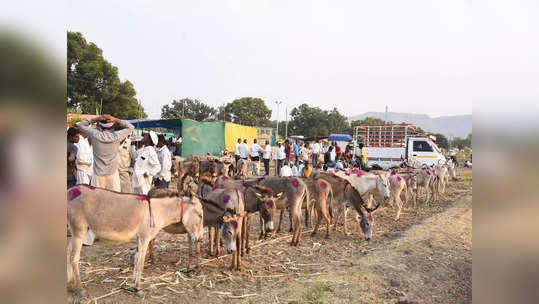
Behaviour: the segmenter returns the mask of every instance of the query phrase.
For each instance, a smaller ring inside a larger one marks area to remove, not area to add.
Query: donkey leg
[[[343,225],[344,233],[345,235],[349,235],[348,229],[347,228],[346,221],[347,217],[348,209],[346,206],[343,210]]]
[[[149,253],[146,256],[147,263],[152,263],[152,265],[155,261],[154,253],[153,249],[154,245],[154,239],[152,239],[149,243],[147,251]]]
[[[321,210],[322,215],[325,217],[326,221],[327,228],[326,233],[326,239],[328,239],[330,235],[331,218],[329,214],[328,213],[327,208],[326,210],[325,208]],[[320,217],[321,219],[321,216]]]
[[[219,227],[215,227],[215,240],[216,252],[216,256],[219,257],[221,252],[220,235],[220,231]]]
[[[140,289],[140,283],[143,271],[145,260],[147,249],[149,242],[149,240],[145,239],[139,239],[138,242],[137,255],[135,255],[135,265],[136,271],[134,270],[135,279],[134,288],[138,295],[142,295],[143,294],[141,290]]]
[[[312,231],[311,236],[314,236],[317,232],[319,225],[321,221],[322,217],[319,215],[318,217],[317,215],[317,219],[315,225],[313,229],[313,233]]]
[[[69,258],[70,258],[70,270],[73,274],[71,287],[76,294],[81,297],[85,297],[85,293],[82,289],[82,285],[80,277],[80,268],[79,270],[80,253],[81,251],[83,240],[84,242],[86,227],[82,233],[82,236],[76,236],[74,233],[71,240],[71,250]]]
[[[282,209],[281,212],[280,216],[279,223],[276,233],[280,233],[281,232],[282,224],[283,217],[284,213],[284,209]]]
[[[247,222],[246,235],[244,236],[245,240],[245,248],[246,254],[249,254],[250,252],[250,241],[249,241],[251,233],[251,226],[253,219],[254,216],[249,216]]]
[[[215,228],[211,226],[210,226],[208,230],[209,236],[209,248],[210,256],[213,256],[215,252],[214,247],[214,242]]]
[[[293,221],[292,220],[293,212],[292,208],[289,208],[289,213],[290,225],[289,232],[292,232],[294,229],[295,225]],[[299,211],[301,214],[301,209]]]
[[[200,242],[202,241],[198,240],[196,242],[196,265],[195,267],[198,271],[199,267],[200,251]]]
[[[265,223],[263,217],[262,219],[262,215],[259,215],[260,227],[260,232],[259,239],[263,239],[263,238],[265,235]]]
[[[395,201],[397,209],[397,212],[394,220],[397,221],[399,220],[402,209],[402,205],[403,205],[399,195],[395,197]]]

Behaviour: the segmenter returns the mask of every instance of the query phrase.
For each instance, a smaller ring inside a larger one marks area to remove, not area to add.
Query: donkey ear
[[[275,197],[277,198],[280,198],[283,194],[283,192],[278,193]]]
[[[225,215],[226,216],[222,216],[221,218],[223,222],[229,222],[230,221],[230,217]]]
[[[262,199],[263,198],[262,194],[258,192],[254,192],[255,195],[260,199]]]

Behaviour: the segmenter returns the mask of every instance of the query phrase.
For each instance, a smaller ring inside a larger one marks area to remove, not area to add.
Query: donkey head
[[[274,228],[273,218],[276,210],[276,201],[282,197],[283,192],[278,193],[277,195],[273,195],[273,193],[264,191],[261,193],[255,191],[255,195],[259,200],[258,204],[258,208],[261,215],[265,222],[265,230],[271,232]]]
[[[220,175],[227,176],[228,176],[230,168],[230,166],[233,164],[227,159],[219,161],[218,161],[216,166],[217,166],[216,170],[217,174],[217,176],[222,176]]]
[[[365,236],[365,240],[369,241],[371,239],[372,235],[372,228],[374,224],[374,220],[371,213],[367,213],[366,211],[361,208],[360,209],[360,216],[359,214],[360,220],[360,226]]]
[[[223,215],[218,218],[218,223],[221,235],[224,241],[228,254],[236,250],[237,250],[237,246],[236,241],[239,234],[241,230],[241,220],[245,213],[245,212],[238,213],[228,208]]]
[[[377,176],[376,186],[377,190],[383,197],[386,200],[390,198],[390,194],[389,179],[384,175],[381,174]]]
[[[202,239],[204,234],[203,219],[203,210],[202,205],[199,200],[197,196],[191,191],[191,207],[189,208],[184,207],[184,212],[182,222],[191,239],[192,243]]]

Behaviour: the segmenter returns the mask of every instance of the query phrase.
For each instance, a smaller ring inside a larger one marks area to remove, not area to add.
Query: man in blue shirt
[[[299,152],[299,147],[296,142],[293,143],[294,155],[294,161],[296,161],[297,163]]]

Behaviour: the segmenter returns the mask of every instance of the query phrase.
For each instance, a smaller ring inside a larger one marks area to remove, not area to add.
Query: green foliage
[[[244,97],[243,98],[237,99],[227,104],[224,110],[226,111],[227,121],[249,126],[267,126],[271,124],[270,119],[272,111],[266,106],[264,101],[260,98]]]
[[[292,109],[290,113],[291,117],[288,128],[288,135],[302,135],[308,138],[318,139],[319,138],[327,137],[332,133],[349,133],[351,132],[349,124],[346,117],[338,112],[339,111],[335,108],[329,111],[321,109],[317,107],[311,107],[307,104],[303,104],[298,107]],[[285,133],[281,133],[281,127],[278,133],[283,134]]]
[[[467,147],[470,148],[472,148],[472,133],[469,133],[467,137],[463,139],[463,138],[456,137],[452,139],[451,143],[451,147],[456,147],[460,149],[463,149]]]
[[[207,104],[196,99],[185,98],[178,100],[173,100],[170,106],[168,105],[164,105],[161,110],[161,118],[176,118],[183,117],[183,113],[185,114],[184,117],[198,121],[214,121],[219,120],[217,116],[218,112],[215,108]]]
[[[440,148],[449,149],[449,142],[446,136],[440,133],[429,133],[429,135],[432,135],[436,137],[436,145]]]
[[[117,68],[103,58],[103,52],[96,44],[87,42],[80,32],[67,32],[67,106],[75,110],[79,110],[85,113],[93,114],[99,111],[104,114],[109,114],[122,119],[131,119],[140,117],[147,117],[143,109],[139,104],[136,98],[136,92],[131,82],[127,81],[122,82],[119,78]]]
[[[75,117],[74,117],[69,120],[68,123],[69,126],[74,127],[76,124],[77,123],[83,120],[83,118],[79,116]]]
[[[361,120],[355,120],[351,122],[351,126],[352,130],[353,128],[362,124],[367,124],[371,125],[378,124],[384,124],[384,120],[378,118],[370,117],[366,117],[365,119]]]

